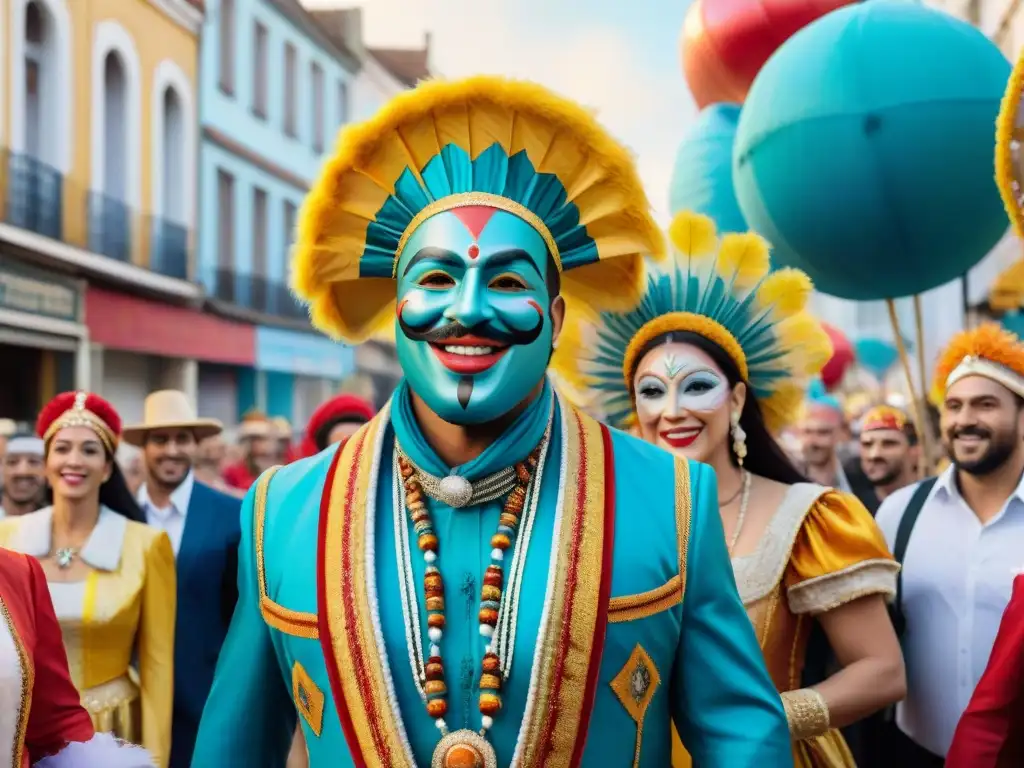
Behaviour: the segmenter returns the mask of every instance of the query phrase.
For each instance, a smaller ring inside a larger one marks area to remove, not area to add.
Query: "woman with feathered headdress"
[[[709,218],[684,212],[673,221],[669,233],[677,254],[667,269],[651,267],[645,298],[634,312],[599,314],[560,344],[552,362],[562,383],[608,421],[674,453],[712,465],[717,474],[721,512],[739,591],[759,638],[768,668],[786,704],[798,768],[853,766],[852,756],[837,728],[850,724],[901,698],[905,689],[902,656],[884,602],[894,595],[897,567],[869,513],[850,495],[805,482],[772,435],[790,422],[804,400],[803,382],[819,372],[832,350],[826,333],[805,308],[812,288],[809,277],[795,268],[770,271],[768,244],[754,233],[717,235]],[[810,689],[799,687],[811,625],[818,620],[845,669]],[[678,748],[673,762],[684,765],[687,759]]]

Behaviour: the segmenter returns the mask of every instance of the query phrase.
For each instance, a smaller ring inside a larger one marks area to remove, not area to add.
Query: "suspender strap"
[[[928,497],[938,478],[932,477],[921,482],[915,490],[906,508],[898,526],[893,554],[895,560],[902,566],[904,561],[910,538],[918,518]],[[903,576],[902,567],[897,576],[896,594],[892,609],[893,624],[898,636],[902,636],[905,626],[905,620],[902,608]]]

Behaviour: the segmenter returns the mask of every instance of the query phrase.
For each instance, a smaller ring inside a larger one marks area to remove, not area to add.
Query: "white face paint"
[[[636,383],[636,399],[638,414],[642,421],[660,416],[667,413],[673,415],[683,411],[706,413],[715,411],[723,405],[729,394],[728,382],[702,361],[668,352],[654,362]]]
[[[634,380],[634,389],[639,436],[680,456],[706,462],[729,438],[732,390],[726,377],[707,353],[692,345],[676,342],[669,342],[649,351],[640,362]]]

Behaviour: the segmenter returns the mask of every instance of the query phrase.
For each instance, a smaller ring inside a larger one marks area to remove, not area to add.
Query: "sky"
[[[679,42],[687,0],[435,0],[357,0],[363,11],[364,37],[367,47],[421,47],[425,32],[431,32],[432,65],[436,73],[450,78],[476,74],[501,74],[535,80],[595,110],[604,125],[638,156],[638,165],[658,220],[668,224],[668,188],[676,151],[696,111],[682,76]],[[340,7],[354,4],[337,0],[303,0],[308,7]]]

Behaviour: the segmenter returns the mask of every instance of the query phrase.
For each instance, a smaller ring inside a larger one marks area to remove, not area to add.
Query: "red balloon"
[[[684,74],[697,105],[701,108],[713,103],[726,102],[742,103],[755,77],[768,58],[792,35],[815,20],[838,8],[857,0],[694,0],[686,13],[682,37],[682,59]]]
[[[853,346],[846,336],[839,330],[825,323],[821,323],[823,328],[831,339],[833,346],[833,355],[823,368],[821,372],[821,379],[826,389],[830,391],[840,384],[846,372],[855,359]]]

